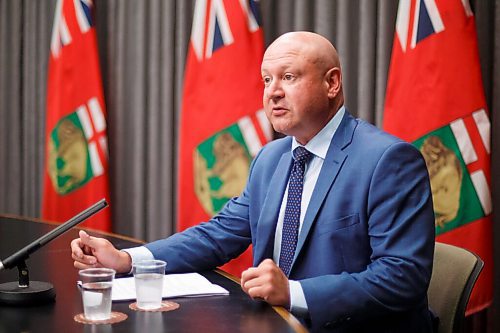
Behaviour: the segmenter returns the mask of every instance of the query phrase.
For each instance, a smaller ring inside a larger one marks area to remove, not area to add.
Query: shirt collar
[[[316,156],[320,157],[324,160],[326,156],[329,146],[336,131],[339,126],[342,119],[345,113],[345,108],[346,107],[342,106],[333,117],[304,147]],[[297,147],[302,145],[298,143],[294,136],[292,142],[292,152]]]

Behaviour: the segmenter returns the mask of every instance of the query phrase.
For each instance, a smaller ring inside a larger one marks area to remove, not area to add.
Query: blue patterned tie
[[[301,207],[301,201],[304,179],[305,164],[312,153],[300,146],[299,146],[293,150],[294,161],[289,181],[288,193],[283,225],[282,235],[281,250],[279,260],[279,266],[288,277],[295,252],[298,238],[300,221]]]

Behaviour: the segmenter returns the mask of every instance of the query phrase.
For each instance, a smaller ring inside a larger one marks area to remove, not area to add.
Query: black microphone
[[[31,243],[2,261],[0,261],[0,270],[4,269],[9,269],[17,266],[21,262],[27,259],[29,255],[59,236],[70,229],[98,212],[102,209],[108,206],[108,205],[105,199],[101,199],[101,200],[64,223]]]
[[[98,212],[109,205],[104,198],[101,200],[41,237],[32,242],[23,248],[2,261],[0,261],[0,270],[17,267],[19,272],[19,282],[0,283],[0,303],[15,305],[29,305],[49,302],[55,300],[55,292],[52,284],[46,282],[34,281],[30,281],[29,276],[29,271],[25,261],[29,258],[29,255],[70,229]]]

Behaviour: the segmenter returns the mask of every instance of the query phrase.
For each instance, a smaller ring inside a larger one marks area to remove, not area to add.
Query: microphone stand
[[[18,271],[18,282],[11,282],[0,284],[0,303],[15,305],[28,305],[45,303],[54,301],[56,295],[53,285],[47,282],[35,281],[30,281],[29,276],[29,270],[26,264],[29,255],[70,229],[98,212],[109,205],[104,199],[101,200],[41,237],[37,239],[12,255],[0,262],[0,270],[17,267]]]

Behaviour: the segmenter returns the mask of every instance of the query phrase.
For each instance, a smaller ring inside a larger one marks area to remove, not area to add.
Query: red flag
[[[481,310],[491,305],[493,293],[493,266],[490,182],[490,123],[482,84],[474,16],[467,0],[439,0],[417,1],[400,1],[387,89],[384,119],[384,129],[416,145],[424,156],[429,172],[433,196],[437,240],[469,249],[479,255],[485,262],[485,267],[479,278],[468,305],[467,315]]]
[[[263,34],[259,24],[258,12],[254,1],[242,0],[238,1],[206,0],[197,0],[195,7],[191,37],[186,65],[180,135],[181,149],[180,157],[179,212],[178,229],[182,230],[206,220],[218,212],[229,199],[240,194],[245,185],[251,160],[262,146],[272,138],[272,131],[262,109],[262,86],[260,74],[260,64],[263,54]],[[222,268],[231,273],[239,276],[243,270],[252,265],[251,254],[249,250]]]
[[[46,166],[42,215],[43,219],[62,222],[103,198],[109,199],[106,117],[99,67],[96,37],[91,16],[92,0],[58,0],[54,20],[50,51],[48,75],[46,128]],[[85,226],[106,231],[111,229],[110,209],[106,209],[85,222]]]

